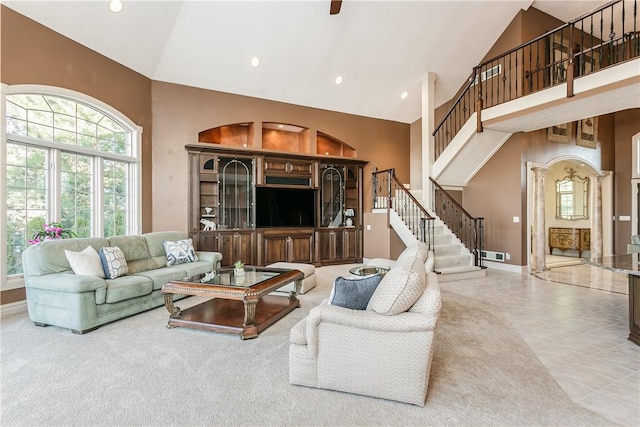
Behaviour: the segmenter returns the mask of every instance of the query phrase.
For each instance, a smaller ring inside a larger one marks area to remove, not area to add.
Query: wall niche
[[[315,132],[308,128],[298,125],[273,122],[246,122],[224,125],[198,132],[198,142],[202,143],[217,144],[225,146],[271,150],[280,152],[354,158],[358,157],[355,149],[347,144],[323,132]]]
[[[357,157],[357,153],[356,150],[347,144],[331,136],[321,132],[317,132],[317,154],[353,158]]]
[[[198,142],[208,143],[240,147],[248,147],[252,145],[254,129],[253,123],[238,123],[234,124],[230,124],[213,128],[199,132],[198,137]]]
[[[310,153],[310,129],[299,126],[279,123],[267,122],[262,123],[262,148],[272,150],[295,153]]]

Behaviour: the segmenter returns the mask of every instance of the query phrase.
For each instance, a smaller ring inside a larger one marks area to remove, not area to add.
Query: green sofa
[[[38,326],[51,325],[69,329],[80,334],[96,329],[103,324],[163,305],[165,301],[160,289],[167,282],[210,271],[220,266],[222,255],[216,252],[197,252],[198,261],[167,266],[167,257],[162,241],[175,241],[187,238],[185,233],[173,231],[126,236],[117,236],[109,238],[80,238],[44,241],[28,248],[23,253],[23,267],[29,317]],[[104,247],[119,247],[124,254],[129,274],[113,279],[104,279],[97,277],[74,274],[66,257],[64,250],[76,252],[84,250],[90,245],[97,251]]]

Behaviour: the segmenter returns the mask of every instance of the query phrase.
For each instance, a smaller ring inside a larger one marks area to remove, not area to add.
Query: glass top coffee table
[[[363,276],[379,274],[386,274],[389,270],[389,268],[379,267],[373,266],[369,266],[363,265],[365,266],[360,266],[352,268],[348,271],[352,274],[360,276]]]
[[[291,270],[246,266],[244,274],[237,274],[233,267],[216,269],[209,273],[197,275],[187,279],[170,281],[162,287],[165,305],[170,314],[167,328],[173,328],[177,326],[221,332],[239,334],[242,339],[256,338],[258,334],[296,308],[300,306],[297,296],[304,274],[298,270]],[[207,297],[212,299],[183,310],[173,304],[173,294]],[[268,295],[273,291],[295,281],[295,288],[288,296]]]

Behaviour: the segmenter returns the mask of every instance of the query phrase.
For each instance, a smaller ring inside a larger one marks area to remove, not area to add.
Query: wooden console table
[[[549,239],[550,253],[552,253],[553,249],[566,250],[577,250],[580,258],[582,256],[582,252],[585,251],[590,250],[590,229],[586,228],[549,228]]]

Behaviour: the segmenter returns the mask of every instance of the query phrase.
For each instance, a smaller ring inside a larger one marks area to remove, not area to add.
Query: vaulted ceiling
[[[421,114],[421,84],[428,71],[436,74],[436,106],[449,100],[520,10],[534,7],[567,22],[604,4],[602,0],[420,1],[378,1],[344,0],[339,15],[329,15],[330,0],[268,1],[156,1],[122,0],[124,7],[120,13],[110,13],[107,1],[43,1],[3,0],[4,5],[154,80],[162,81],[407,123],[415,121]],[[249,62],[254,56],[260,59],[260,65],[254,69]],[[334,83],[338,74],[344,78],[341,85]],[[408,96],[401,100],[401,94],[406,91]]]

